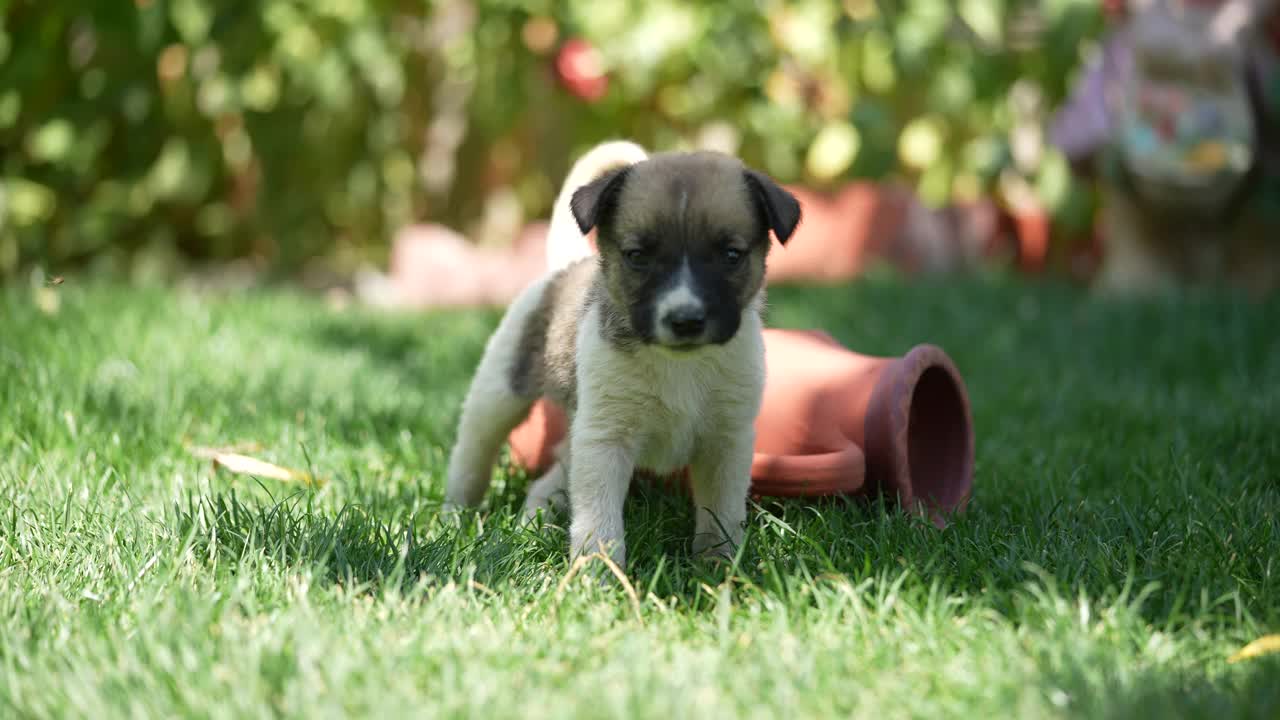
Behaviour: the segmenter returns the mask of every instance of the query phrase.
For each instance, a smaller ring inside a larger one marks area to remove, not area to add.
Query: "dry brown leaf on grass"
[[[1280,634],[1273,634],[1260,637],[1243,647],[1228,659],[1228,663],[1234,663],[1242,660],[1280,652]]]
[[[304,471],[283,467],[248,456],[235,453],[219,453],[212,458],[215,469],[223,469],[233,473],[269,478],[285,481],[297,480],[309,485],[319,485],[323,482]]]
[[[300,481],[308,485],[320,486],[325,482],[304,471],[278,465],[236,452],[230,448],[218,448],[188,447],[195,456],[211,459],[215,470],[223,470],[233,473],[285,481]],[[258,443],[241,443],[236,449],[250,448],[261,449]]]

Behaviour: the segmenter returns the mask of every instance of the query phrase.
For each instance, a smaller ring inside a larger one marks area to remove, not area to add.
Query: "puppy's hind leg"
[[[490,338],[463,405],[456,438],[449,461],[445,499],[447,508],[478,505],[485,496],[491,481],[493,465],[502,446],[511,431],[526,417],[536,398],[534,394],[517,392],[513,385],[511,372],[522,350],[521,339],[530,316],[536,308],[545,289],[545,279],[528,289],[515,300]]]
[[[524,522],[531,522],[537,519],[540,514],[545,518],[551,514],[562,512],[568,508],[568,476],[563,462],[556,462],[546,473],[530,485],[524,507]]]
[[[456,441],[450,456],[445,500],[447,505],[453,507],[478,505],[485,496],[491,481],[493,467],[502,446],[509,434],[529,412],[534,399],[519,396],[505,386],[504,378],[486,378],[483,365],[470,389],[463,408]]]

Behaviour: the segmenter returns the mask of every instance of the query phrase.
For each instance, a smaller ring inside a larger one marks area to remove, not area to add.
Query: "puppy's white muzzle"
[[[704,344],[707,340],[708,316],[706,305],[694,287],[693,277],[686,262],[681,268],[673,285],[660,296],[655,304],[655,336],[661,344],[674,347],[690,347]]]

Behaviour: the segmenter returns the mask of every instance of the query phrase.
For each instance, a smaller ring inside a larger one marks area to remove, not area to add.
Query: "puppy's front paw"
[[[626,553],[625,542],[620,538],[609,540],[600,539],[593,533],[580,532],[575,529],[571,529],[571,560],[577,562],[579,558],[600,555],[606,557],[621,570],[625,571]],[[599,563],[600,558],[591,558],[594,562]]]
[[[692,549],[695,556],[701,559],[720,561],[732,561],[737,551],[737,544],[718,533],[699,533],[694,536]]]

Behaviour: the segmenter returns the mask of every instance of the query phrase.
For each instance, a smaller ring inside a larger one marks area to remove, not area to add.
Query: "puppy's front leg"
[[[701,443],[690,469],[693,496],[696,508],[695,535],[693,545],[694,553],[732,557],[742,542],[746,513],[746,503],[750,485],[750,474],[754,448],[755,430],[749,426],[730,435],[708,438]]]
[[[625,568],[625,542],[623,522],[623,509],[634,466],[633,450],[617,440],[593,434],[589,430],[584,433],[575,433],[570,445],[572,460],[569,466],[569,497],[572,515],[570,528],[571,558],[575,560],[584,554],[588,555],[603,550],[621,568]]]

